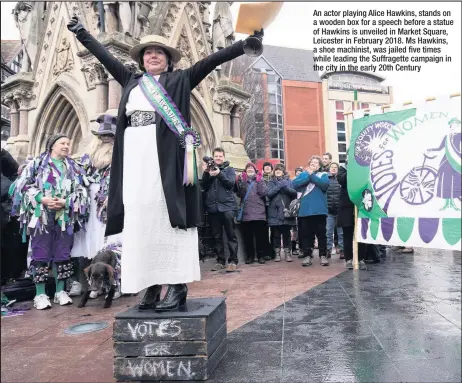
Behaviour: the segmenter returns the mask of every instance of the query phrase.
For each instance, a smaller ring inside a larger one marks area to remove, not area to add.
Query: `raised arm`
[[[189,76],[191,88],[192,91],[202,80],[218,66],[244,54],[244,46],[247,41],[238,41],[230,46],[220,50],[199,61],[184,72]],[[257,31],[250,37],[256,38],[262,41],[264,33],[263,30]]]
[[[243,45],[243,41],[239,41],[226,48],[220,50],[199,61],[193,65],[189,68],[185,70],[185,72],[189,78],[191,90],[195,88],[200,82],[218,66],[222,64],[240,56],[244,54]]]
[[[77,16],[73,16],[67,25],[68,29],[72,32],[75,33],[77,38],[83,46],[88,49],[109,72],[122,87],[125,87],[133,74],[119,61],[97,40],[84,28]]]

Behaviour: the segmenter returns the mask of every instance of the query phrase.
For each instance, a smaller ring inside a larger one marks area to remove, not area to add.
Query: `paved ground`
[[[389,254],[382,264],[370,266],[367,272],[344,271],[343,263],[337,259],[330,267],[322,267],[316,262],[313,268],[301,268],[299,259],[292,263],[243,266],[240,273],[231,274],[204,272],[202,282],[191,285],[190,296],[227,296],[229,351],[209,382],[327,382],[331,381],[360,382],[440,382],[461,381],[461,253],[426,251],[418,251],[413,255]],[[33,310],[23,316],[2,319],[1,350],[1,382],[112,382],[112,326],[97,333],[75,336],[64,335],[63,330],[70,325],[95,320],[106,320],[111,323],[114,314],[134,304],[138,297],[118,299],[110,310],[103,310],[101,301],[92,301],[87,308],[57,307],[41,312]]]

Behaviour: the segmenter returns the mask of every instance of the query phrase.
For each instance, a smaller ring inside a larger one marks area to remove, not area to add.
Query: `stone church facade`
[[[209,10],[210,2],[130,2],[130,17],[125,13],[114,11],[120,5],[115,2],[105,2],[105,26],[100,26],[98,2],[19,2],[13,13],[20,31],[26,58],[21,72],[8,78],[1,88],[2,103],[10,106],[11,120],[11,134],[6,147],[20,162],[28,156],[37,156],[43,149],[48,136],[57,132],[66,132],[72,140],[73,156],[83,154],[85,146],[91,136],[92,124],[101,113],[116,114],[121,95],[121,87],[65,26],[73,14],[77,14],[86,28],[106,46],[112,54],[132,71],[139,71],[137,63],[133,62],[128,53],[141,37],[148,34],[158,34],[168,39],[170,43],[182,52],[183,57],[178,66],[182,68],[190,66],[213,52],[212,21]],[[220,71],[214,71],[192,92],[191,103],[192,126],[201,133],[203,144],[198,153],[201,158],[217,146],[221,146],[227,151],[227,157],[236,169],[243,169],[248,158],[241,139],[239,115],[248,108],[249,94]]]

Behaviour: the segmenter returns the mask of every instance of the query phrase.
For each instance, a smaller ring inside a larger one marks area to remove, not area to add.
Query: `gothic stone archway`
[[[81,101],[69,85],[59,80],[52,88],[45,99],[37,115],[31,143],[31,152],[35,157],[42,152],[45,148],[46,141],[50,135],[60,132],[67,134],[70,138],[72,147],[71,152],[73,154],[77,151],[79,143],[83,136],[82,127],[86,127],[88,120],[86,112]]]
[[[200,133],[202,143],[197,152],[197,156],[198,166],[201,170],[202,160],[203,156],[212,154],[212,150],[216,147],[216,138],[214,130],[211,122],[206,112],[205,108],[193,92],[191,95],[191,124],[193,128]]]

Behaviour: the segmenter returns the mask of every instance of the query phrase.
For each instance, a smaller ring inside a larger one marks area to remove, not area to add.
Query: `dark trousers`
[[[266,221],[249,221],[241,223],[241,230],[243,237],[245,252],[247,261],[253,261],[256,253],[258,259],[264,258],[265,254],[267,250],[268,236],[267,226]]]
[[[223,235],[223,229],[224,229],[227,239],[230,256],[228,262],[238,264],[238,244],[235,232],[234,216],[234,212],[230,211],[229,212],[209,213],[208,216],[212,233],[214,239],[215,251],[218,263],[226,264],[226,257],[224,252]]]
[[[312,250],[314,246],[315,237],[317,237],[318,241],[319,256],[327,256],[327,245],[326,222],[326,215],[313,215],[315,216],[302,217],[298,217],[298,232],[300,248],[303,252],[303,254],[307,255],[312,256]]]
[[[285,249],[289,249],[291,244],[290,239],[290,232],[291,226],[287,225],[280,225],[278,226],[273,226],[271,227],[272,231],[272,239],[273,245],[275,249],[280,249],[281,247],[281,237],[282,235],[283,248]]]
[[[28,252],[29,236],[24,244],[22,241],[22,236],[20,232],[20,224],[16,218],[11,218],[11,220],[2,227],[1,234],[1,278],[2,284],[9,279],[16,279],[24,276],[23,273],[27,268],[27,258]]]
[[[349,227],[344,227],[342,228],[343,232],[343,247],[345,259],[346,261],[354,259],[353,258],[353,252],[354,230],[354,226],[347,226]]]

